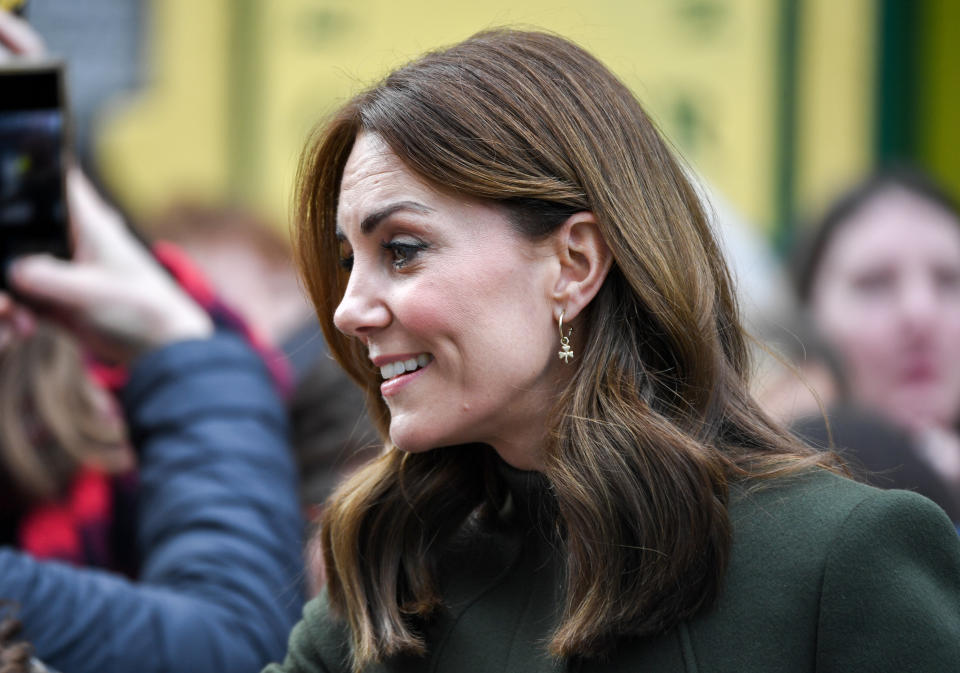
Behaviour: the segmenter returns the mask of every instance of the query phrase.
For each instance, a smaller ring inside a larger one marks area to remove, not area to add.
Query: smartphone
[[[0,288],[6,287],[6,271],[10,262],[19,255],[43,252],[67,259],[71,251],[65,184],[65,175],[68,120],[65,101],[64,66],[62,62],[48,61],[31,61],[27,63],[0,63],[0,273]]]

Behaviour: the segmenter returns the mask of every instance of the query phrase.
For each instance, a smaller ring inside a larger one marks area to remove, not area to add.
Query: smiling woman
[[[304,278],[334,356],[364,389],[386,445],[384,453],[337,489],[323,514],[321,538],[328,572],[326,590],[307,607],[281,671],[655,671],[872,671],[943,668],[960,656],[960,543],[942,512],[921,497],[883,492],[846,480],[832,455],[811,451],[764,415],[747,391],[748,362],[728,272],[694,187],[632,94],[593,56],[554,34],[503,30],[484,33],[415,61],[349,102],[318,134],[303,155],[299,176],[298,253]]]
[[[551,328],[568,284],[574,280],[552,249],[561,238],[532,242],[515,231],[504,206],[438,190],[413,174],[376,134],[360,134],[346,163],[339,193],[337,236],[351,276],[333,319],[341,333],[359,338],[384,380],[378,389],[390,412],[389,434],[393,445],[406,452],[419,452],[442,446],[481,443],[491,446],[510,464],[525,469],[539,468],[539,450],[546,440],[548,413],[557,389],[563,384],[558,361],[550,355],[556,336]],[[595,290],[609,266],[609,252],[596,234],[598,249],[580,263],[598,263],[591,277]],[[573,226],[597,228],[582,215]]]

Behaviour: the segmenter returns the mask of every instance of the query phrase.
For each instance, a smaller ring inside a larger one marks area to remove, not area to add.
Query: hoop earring
[[[574,356],[574,353],[570,345],[569,338],[570,334],[572,334],[572,328],[569,329],[565,337],[563,333],[563,322],[564,312],[562,309],[558,322],[558,327],[560,335],[560,341],[561,349],[558,353],[558,357],[566,363],[569,363]]]

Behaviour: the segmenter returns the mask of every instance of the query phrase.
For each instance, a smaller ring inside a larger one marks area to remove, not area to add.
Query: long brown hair
[[[423,56],[347,103],[305,150],[299,171],[297,253],[304,278],[334,356],[367,393],[372,416],[386,438],[390,415],[379,394],[379,378],[358,341],[337,332],[331,320],[348,278],[337,263],[335,226],[340,178],[358,132],[379,135],[408,167],[433,185],[503,204],[521,234],[534,238],[550,234],[572,211],[593,211],[615,264],[578,328],[581,358],[556,403],[543,462],[565,548],[566,585],[563,615],[548,647],[560,656],[603,654],[621,634],[657,634],[708,606],[718,593],[730,549],[730,527],[726,506],[730,478],[780,476],[830,459],[806,449],[764,416],[747,392],[747,353],[727,270],[699,199],[676,159],[630,91],[594,57],[572,43],[551,34],[502,30],[482,33],[452,47]],[[490,468],[490,452],[441,449],[409,456],[392,447],[335,492],[321,521],[331,603],[350,623],[355,668],[400,652],[422,652],[425,646],[410,617],[427,617],[440,603],[434,575],[440,541],[479,508],[497,504],[497,472]]]
[[[0,352],[0,487],[4,490],[5,507],[26,507],[32,502],[48,500],[62,494],[81,465],[93,465],[110,472],[132,468],[132,455],[126,447],[125,428],[120,420],[105,413],[103,401],[107,393],[96,388],[89,376],[81,353],[73,338],[62,328],[40,319],[31,335],[14,337]]]

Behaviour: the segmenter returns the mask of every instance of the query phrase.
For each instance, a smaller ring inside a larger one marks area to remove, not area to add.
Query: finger
[[[8,50],[14,54],[31,57],[41,57],[45,55],[46,49],[42,39],[39,35],[28,23],[8,12],[0,10],[0,42]]]
[[[67,174],[67,186],[75,254],[76,259],[104,263],[115,268],[133,269],[153,264],[149,251],[131,234],[121,215],[106,202],[78,168],[70,168]]]
[[[47,255],[33,255],[23,257],[15,261],[10,270],[10,282],[24,299],[28,301],[81,313],[88,312],[90,308],[102,303],[117,292],[116,282],[109,279],[99,268],[65,262]]]
[[[75,166],[68,167],[66,178],[68,202],[74,226],[79,236],[94,235],[103,230],[102,225],[97,227],[98,223],[105,221],[111,223],[106,226],[120,227],[122,221],[118,213],[106,204],[81,170]]]
[[[69,163],[66,177],[70,198],[76,201],[79,206],[91,211],[101,212],[106,211],[114,212],[102,198],[81,168],[76,163]]]

